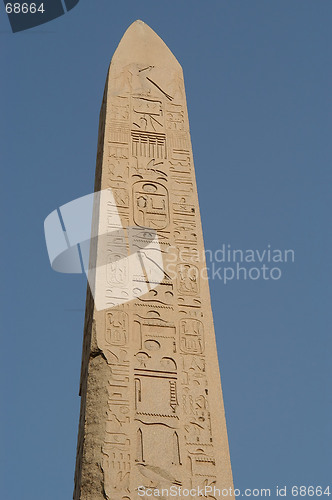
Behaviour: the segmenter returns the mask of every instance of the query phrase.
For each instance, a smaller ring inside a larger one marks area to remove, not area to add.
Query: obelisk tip
[[[173,54],[164,42],[150,26],[143,21],[138,19],[129,26],[124,34],[114,55],[112,62],[121,62],[123,65],[139,61],[140,63],[144,63],[152,65],[159,65],[165,67],[181,68],[181,67]]]

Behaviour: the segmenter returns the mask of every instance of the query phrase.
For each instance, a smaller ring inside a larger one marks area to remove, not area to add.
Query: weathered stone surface
[[[144,250],[149,228],[157,232],[162,253],[165,272],[163,282],[143,295],[138,292],[143,277],[136,277],[137,298],[121,304],[112,299],[112,292],[116,294],[111,272],[109,280],[108,309],[96,311],[90,291],[87,296],[81,382],[81,411],[75,480],[74,500],[137,500],[139,486],[159,489],[172,487],[193,488],[211,485],[221,489],[232,487],[232,477],[208,283],[205,273],[204,249],[197,194],[182,69],[163,41],[143,21],[137,21],[128,28],[113,57],[108,74],[101,111],[95,190],[112,188],[123,227],[133,226]],[[125,276],[122,268],[117,276]]]

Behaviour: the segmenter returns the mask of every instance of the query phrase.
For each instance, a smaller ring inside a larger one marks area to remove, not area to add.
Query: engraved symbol
[[[114,404],[110,404],[109,406],[108,417],[108,422],[112,423],[114,426],[114,424],[120,429],[126,424],[130,423],[129,409],[129,405]]]
[[[178,406],[177,393],[176,386],[176,382],[174,381],[169,381],[170,387],[170,406],[172,409],[174,413],[176,409],[176,406]]]
[[[152,183],[142,181],[136,182],[133,187],[134,209],[134,221],[139,226],[149,227],[153,229],[164,229],[168,224],[169,218],[168,195],[167,189],[159,183]]]
[[[106,314],[106,325],[107,329],[106,332],[106,339],[109,344],[116,346],[123,346],[127,344],[128,340],[128,316],[125,312],[121,311],[113,311]]]
[[[128,159],[129,157],[129,148],[130,147],[117,144],[113,144],[109,145],[109,156],[113,158],[122,159]]]
[[[111,122],[110,125],[110,132],[109,141],[113,143],[126,144],[130,143],[129,142],[129,127],[126,123],[118,122]]]
[[[105,479],[105,492],[109,498],[118,498],[118,493],[123,492],[130,493],[129,485],[130,467],[130,455],[127,450],[127,444],[130,440],[126,439],[126,446],[117,446],[106,444],[104,445],[102,450],[103,454],[102,467]]]
[[[176,364],[173,358],[167,357],[163,357],[160,362],[160,364],[163,369],[163,370],[171,372],[173,371],[175,372],[177,368]]]
[[[214,457],[207,455],[202,448],[197,448],[195,452],[190,453],[192,467],[192,471],[193,475],[204,475],[209,477],[215,477],[215,461]]]
[[[199,321],[195,319],[182,319],[179,324],[180,334],[180,345],[182,352],[186,353],[195,354],[202,354],[204,351],[204,333],[203,324]]]
[[[119,252],[113,252],[108,256],[107,269],[107,280],[109,284],[115,285],[121,287],[126,287],[128,280],[128,264],[126,259],[127,255],[123,253]]]
[[[148,77],[145,78],[151,83],[159,90],[165,95],[165,97],[171,101],[173,100],[173,97],[168,94],[156,83],[151,79]]]
[[[113,100],[110,107],[110,116],[111,120],[128,120],[129,118],[129,107],[128,98],[124,97],[116,97],[118,98],[113,98]]]
[[[174,191],[188,195],[193,193],[193,184],[189,179],[175,178],[174,177],[172,184],[172,188]]]
[[[150,423],[156,422],[153,416],[162,417],[167,419],[177,417],[175,414],[178,404],[176,380],[176,374],[170,375],[167,373],[149,369],[149,370],[138,368],[139,376],[135,378],[135,406],[137,414],[149,416],[153,421]],[[151,396],[153,393],[153,399]]]
[[[197,267],[190,264],[184,264],[182,263],[177,266],[177,282],[179,294],[180,293],[187,295],[194,295],[198,293],[199,289],[198,278],[199,280],[199,272]]]
[[[195,209],[194,205],[188,203],[188,197],[182,196],[184,197],[179,197],[178,203],[173,203],[173,210],[176,215],[187,215],[194,216],[195,214]]]
[[[172,150],[172,158],[176,159],[178,156],[179,161],[183,162],[185,161],[190,162],[190,150],[189,152],[190,144],[189,137],[188,133],[184,132],[170,132],[168,135],[170,149]]]
[[[128,370],[129,370],[128,366],[115,365],[111,365],[111,372],[109,380],[109,384],[112,386],[127,387],[129,383],[129,376]]]
[[[135,356],[139,364],[139,367],[146,367],[146,364],[150,356],[147,353],[143,352],[138,352]]]
[[[119,208],[122,207],[128,207],[129,205],[129,197],[128,192],[126,189],[122,188],[113,188],[114,199],[116,203],[116,204]]]
[[[145,303],[150,304],[150,302],[166,305],[172,305],[174,297],[173,288],[173,284],[161,284],[160,286],[144,294],[144,298],[142,298],[142,293],[139,287],[137,287],[137,292],[140,297],[137,298],[141,303]]]
[[[132,138],[132,155],[136,157],[142,156],[143,157],[148,157],[152,158],[163,159],[167,157],[166,146],[166,138],[164,134],[148,132],[149,131],[141,132],[135,131],[133,130],[131,134]]]
[[[145,67],[138,70],[139,75],[141,75],[141,77],[145,77],[146,79],[147,80],[163,94],[165,95],[165,97],[171,101],[173,100],[173,97],[167,93],[154,81],[143,73],[144,72],[146,71],[151,72],[152,69],[153,71],[154,66],[150,65],[150,66]],[[143,83],[144,87],[146,84],[144,85]]]
[[[192,246],[178,246],[177,248],[179,261],[180,260],[187,262],[199,262],[199,252],[197,248]]]
[[[173,452],[174,456],[173,460],[173,464],[177,465],[181,465],[180,451],[179,438],[178,434],[175,430],[174,432],[173,437]]]
[[[153,351],[161,349],[159,348],[161,347],[159,342],[155,340],[151,339],[144,341],[144,345],[147,350],[151,350]]]
[[[139,158],[134,157],[132,163],[133,173],[133,177],[137,177],[154,180],[155,181],[159,180],[163,181],[167,181],[167,177],[166,168],[164,160],[157,161],[153,158],[154,159],[149,160],[143,157],[137,157]]]
[[[175,225],[174,234],[176,242],[192,243],[196,243],[197,239],[196,226],[194,221],[178,220],[174,220],[174,227]]]
[[[181,485],[182,483],[165,470],[159,467],[146,464],[137,464],[137,466],[142,475],[149,479],[153,484],[158,485],[165,481],[172,484]]]
[[[167,126],[168,129],[173,130],[180,130],[180,131],[184,129],[184,113],[183,108],[181,105],[169,104],[166,110]]]
[[[115,159],[109,160],[108,167],[108,174],[111,180],[120,181],[126,181],[128,176],[128,167],[129,169],[128,161],[124,161],[119,159],[113,158]]]
[[[163,129],[163,119],[162,102],[158,100],[152,100],[144,98],[134,98],[134,104],[133,108],[134,114],[133,121],[133,125],[139,129],[145,131],[149,130],[152,131],[159,131]]]
[[[143,447],[143,434],[141,429],[139,428],[137,431],[137,445],[136,458],[135,460],[139,462],[144,462]]]

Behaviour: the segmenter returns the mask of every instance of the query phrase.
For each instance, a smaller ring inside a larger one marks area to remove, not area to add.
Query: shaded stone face
[[[74,500],[132,500],[143,497],[138,494],[148,488],[157,495],[162,490],[203,488],[207,498],[219,498],[212,490],[232,487],[232,478],[208,284],[205,272],[204,249],[198,203],[182,69],[163,41],[143,21],[137,21],[128,28],[114,55],[109,70],[101,111],[95,190],[112,189],[123,228],[131,227],[135,234],[135,250],[147,266],[154,266],[156,261],[153,247],[146,248],[150,239],[149,230],[157,234],[165,276],[159,284],[149,283],[148,292],[142,294],[142,284],[146,282],[146,274],[127,269],[125,238],[115,253],[111,244],[107,258],[107,272],[96,269],[96,294],[101,289],[106,295],[107,309],[96,310],[89,290],[87,298],[81,381],[82,400],[74,496]],[[124,282],[130,274],[135,298],[128,301],[120,299]],[[99,213],[100,221],[104,221],[108,214]]]

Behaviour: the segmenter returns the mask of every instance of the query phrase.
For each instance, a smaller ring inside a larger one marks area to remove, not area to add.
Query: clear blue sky
[[[331,444],[332,432],[330,284],[331,236],[331,3],[326,0],[176,1],[82,0],[70,13],[41,27],[12,35],[2,3],[0,7],[1,79],[1,214],[2,218],[1,421],[2,499],[7,500],[70,500],[72,496],[79,411],[78,393],[86,284],[85,276],[57,274],[50,268],[43,235],[43,219],[58,206],[93,190],[99,110],[109,61],[125,29],[136,19],[143,19],[163,38],[184,68],[196,172],[206,247],[215,250],[228,243],[235,248],[294,248],[296,262],[283,265],[281,280],[233,281],[225,285],[219,280],[210,281],[234,479],[237,488],[272,488],[278,485],[327,485],[331,479]]]

